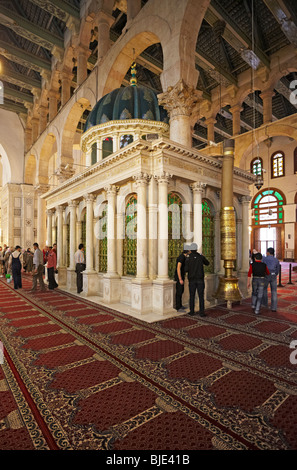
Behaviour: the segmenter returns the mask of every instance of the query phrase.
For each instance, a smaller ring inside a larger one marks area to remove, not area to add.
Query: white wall
[[[0,153],[2,157],[3,173],[2,187],[7,183],[23,183],[24,163],[24,130],[20,119],[17,114],[0,108]]]

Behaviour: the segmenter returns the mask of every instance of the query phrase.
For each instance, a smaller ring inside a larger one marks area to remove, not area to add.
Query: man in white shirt
[[[76,269],[75,270],[77,274],[77,293],[78,293],[82,292],[83,288],[83,277],[82,273],[85,269],[86,268],[84,252],[84,245],[81,243],[79,246],[77,251],[76,251],[74,256],[75,258]]]

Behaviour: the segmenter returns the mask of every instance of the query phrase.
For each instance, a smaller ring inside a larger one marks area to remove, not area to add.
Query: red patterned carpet
[[[278,313],[263,308],[260,316],[254,316],[248,299],[228,310],[225,305],[209,309],[206,318],[184,316],[149,324],[61,291],[30,293],[31,279],[24,276],[22,290],[14,291],[12,284],[0,280],[0,338],[4,346],[4,363],[0,368],[0,450],[155,450],[297,450],[296,422],[297,418],[297,365],[290,363],[290,343],[297,338],[297,273],[292,274],[292,284],[288,284],[288,265],[283,263],[282,286],[278,290]]]

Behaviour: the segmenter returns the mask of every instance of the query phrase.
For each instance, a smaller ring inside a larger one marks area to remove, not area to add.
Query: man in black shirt
[[[205,287],[204,278],[204,265],[209,265],[209,261],[201,254],[197,253],[197,244],[193,242],[190,246],[191,253],[190,254],[186,261],[185,271],[188,273],[189,288],[190,296],[190,311],[188,314],[192,316],[195,315],[194,306],[195,308],[195,295],[197,289],[199,300],[199,315],[202,317],[207,316],[205,315],[204,296],[204,291]]]
[[[183,253],[180,254],[177,259],[176,264],[175,276],[174,278],[176,282],[176,309],[178,312],[182,312],[186,309],[182,305],[182,297],[184,290],[185,268],[185,264],[186,258],[189,252],[189,245],[185,244],[184,243],[184,248]]]

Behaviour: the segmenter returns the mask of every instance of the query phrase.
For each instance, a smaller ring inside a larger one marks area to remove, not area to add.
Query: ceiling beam
[[[219,64],[216,61],[200,50],[195,52],[195,61],[198,67],[202,68],[209,73],[209,75],[213,78],[219,83],[225,86],[229,86],[230,84],[237,85],[237,80],[230,72],[226,70]]]
[[[12,70],[7,61],[3,61],[1,70],[0,75],[1,80],[19,86],[19,87],[27,89],[31,91],[35,88],[36,89],[41,89],[41,80],[36,79],[24,74],[19,73]]]
[[[10,99],[15,99],[20,102],[23,103],[25,103],[24,102],[33,104],[33,96],[15,89],[11,88],[5,83],[4,84],[4,97],[6,97]]]
[[[31,22],[15,12],[1,5],[0,16],[0,24],[5,26],[12,30],[17,34],[36,44],[45,48],[46,49],[51,51],[54,55],[58,52],[60,55],[64,48],[64,39]]]
[[[280,25],[281,29],[287,38],[290,42],[292,44],[297,48],[297,27],[290,17],[289,19],[290,13],[287,16],[286,8],[283,2],[279,0],[263,0],[267,7],[271,12]]]
[[[252,41],[242,30],[230,16],[220,4],[218,0],[212,0],[208,10],[218,18],[226,22],[226,27],[224,32],[223,37],[232,47],[240,53],[242,57],[249,65],[255,69],[260,65],[260,61],[265,66],[269,68],[270,66],[270,62],[269,58],[257,45],[253,45]],[[208,14],[205,19],[209,22],[210,19]]]
[[[3,109],[20,114],[27,114],[28,112],[27,108],[21,104],[17,103],[10,102],[8,101],[4,101],[4,104],[0,104],[0,109]]]
[[[40,73],[44,70],[51,71],[51,61],[41,58],[22,49],[4,41],[0,39],[0,55],[5,57],[11,61],[32,69]]]
[[[80,10],[67,2],[63,0],[52,0],[48,1],[42,0],[30,0],[30,1],[57,18],[65,23],[70,30],[74,29],[77,34],[79,32],[80,18]]]

